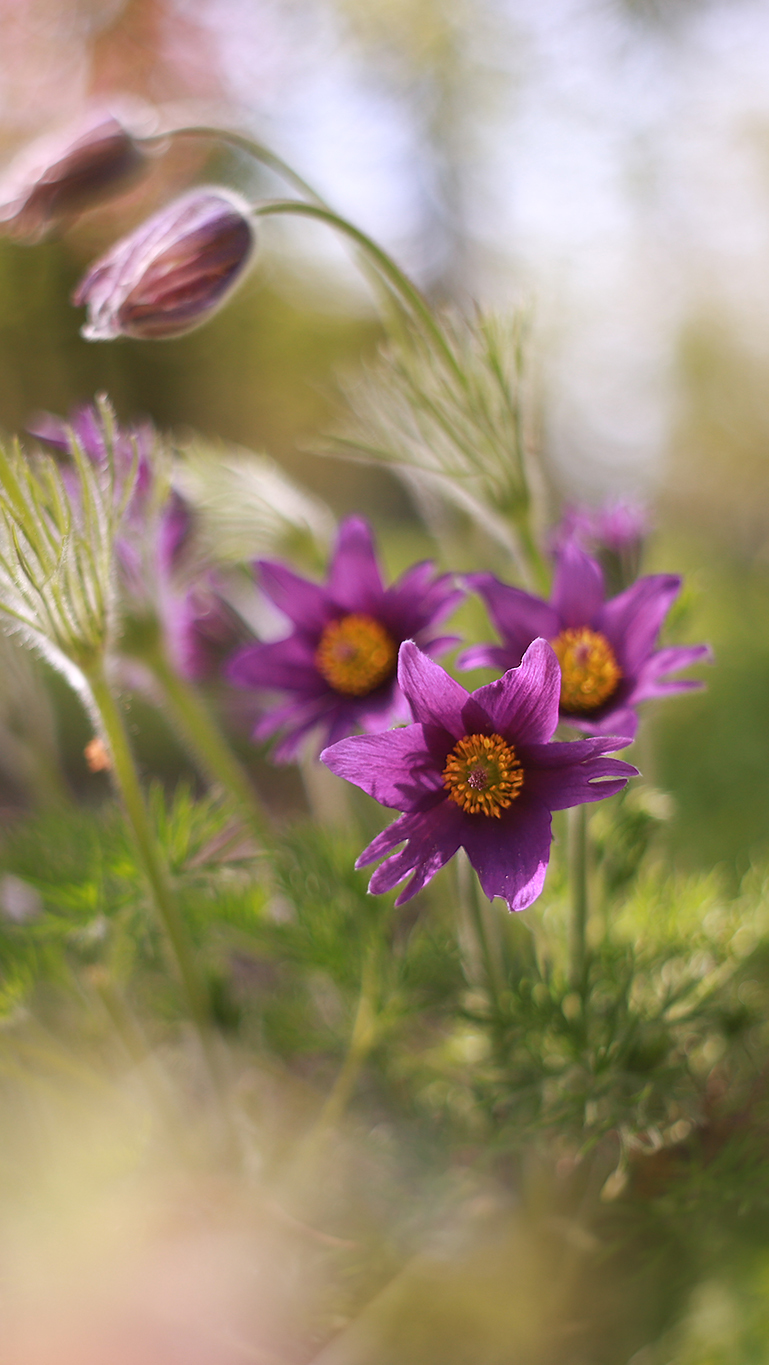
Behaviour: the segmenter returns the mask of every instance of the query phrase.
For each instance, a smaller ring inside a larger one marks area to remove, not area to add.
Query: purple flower
[[[240,687],[280,693],[286,700],[262,717],[254,732],[257,739],[284,732],[274,755],[279,762],[295,758],[306,734],[320,727],[330,743],[358,729],[378,731],[409,714],[396,679],[397,649],[404,639],[414,637],[426,652],[435,654],[455,643],[455,637],[436,638],[432,629],[454,609],[462,596],[450,575],[435,576],[430,562],[416,564],[387,589],[383,586],[370,527],[362,517],[348,517],[341,525],[325,586],[306,581],[278,562],[259,561],[262,588],[293,623],[294,631],[284,640],[249,645],[234,656],[227,670],[228,679]]]
[[[124,124],[123,117],[127,113],[135,123],[143,111],[134,101],[134,107],[112,111],[98,106],[88,109],[73,123],[44,136],[23,149],[6,170],[0,182],[0,230],[27,243],[38,242],[61,224],[101,201],[123,192],[146,168],[148,158],[139,143]]]
[[[649,517],[642,505],[630,499],[618,499],[607,501],[598,507],[579,505],[567,505],[553,537],[554,548],[561,549],[569,539],[576,538],[583,548],[604,549],[617,556],[628,555],[637,557],[643,542],[649,532]]]
[[[503,671],[518,664],[531,641],[540,635],[550,641],[561,665],[560,713],[562,721],[592,734],[620,733],[634,737],[638,723],[634,708],[642,701],[699,687],[703,684],[690,680],[670,680],[666,675],[710,658],[708,645],[654,649],[663,620],[681,588],[681,578],[673,575],[651,575],[639,579],[619,595],[606,601],[603,572],[599,564],[570,538],[558,552],[552,597],[549,603],[503,583],[487,572],[468,576],[467,582],[481,594],[502,640],[502,645],[484,644],[468,648],[458,661],[460,668],[490,667]]]
[[[88,340],[111,340],[123,334],[142,340],[173,338],[203,323],[221,305],[243,273],[254,252],[255,233],[247,202],[228,189],[212,186],[193,189],[156,213],[94,263],[73,294],[74,306],[88,305],[89,321],[81,332]]]
[[[488,898],[503,897],[511,911],[526,909],[541,892],[549,859],[552,811],[602,799],[620,790],[637,770],[625,762],[603,756],[631,742],[627,738],[605,737],[551,743],[558,721],[560,677],[556,655],[543,638],[531,643],[519,667],[470,694],[408,640],[400,648],[398,678],[417,723],[385,733],[350,737],[326,749],[320,757],[331,770],[403,815],[371,842],[358,859],[357,867],[391,854],[372,876],[369,891],[386,892],[408,877],[412,878],[395,903],[399,905],[421,890],[461,846],[465,849]]]
[[[238,643],[242,642],[244,632],[235,614],[218,593],[214,574],[199,575],[189,552],[193,534],[193,515],[187,503],[165,479],[159,480],[153,454],[159,438],[150,421],[120,428],[103,399],[100,408],[86,405],[74,411],[68,423],[50,414],[40,414],[29,428],[31,433],[63,453],[72,454],[75,443],[96,466],[106,471],[112,466],[116,504],[122,505],[121,524],[114,544],[123,606],[122,652],[141,652],[160,626],[173,663],[186,678],[201,679],[210,676]],[[72,477],[72,493],[77,496],[78,481]]]

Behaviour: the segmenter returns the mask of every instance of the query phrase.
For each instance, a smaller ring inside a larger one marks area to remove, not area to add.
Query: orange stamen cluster
[[[502,810],[510,806],[519,794],[524,780],[524,773],[513,746],[509,744],[497,733],[489,735],[477,734],[466,736],[457,743],[449,755],[443,773],[443,781],[451,799],[465,812],[500,818]]]
[[[565,711],[580,714],[589,714],[598,709],[614,692],[623,675],[611,646],[603,635],[586,627],[564,629],[551,643],[561,666],[561,687],[560,704]]]
[[[362,613],[353,613],[328,623],[324,630],[315,655],[315,663],[324,678],[334,690],[344,695],[364,696],[375,690],[393,674],[397,658],[397,645],[383,625],[373,617]]]

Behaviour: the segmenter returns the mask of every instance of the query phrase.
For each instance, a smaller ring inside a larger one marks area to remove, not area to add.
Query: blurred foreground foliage
[[[640,788],[594,813],[596,920],[584,993],[567,980],[562,828],[546,893],[526,918],[481,905],[495,979],[492,990],[470,925],[457,922],[457,887],[449,868],[418,901],[396,911],[390,898],[368,896],[349,832],[300,819],[279,832],[271,851],[258,853],[221,799],[152,787],[151,809],[206,976],[222,1045],[227,1044],[237,1121],[250,1161],[230,1174],[250,1225],[287,1221],[300,1245],[290,1253],[310,1280],[302,1295],[285,1282],[276,1294],[275,1360],[327,1362],[441,1361],[441,1365],[624,1361],[643,1348],[642,1361],[696,1365],[758,1359],[750,1343],[765,1329],[768,1102],[765,1064],[769,1010],[769,869],[753,868],[735,895],[716,875],[669,876],[656,836],[669,810],[656,791]],[[121,1142],[98,1145],[109,1180],[166,1165],[204,1175],[212,1121],[177,991],[144,897],[139,869],[119,809],[109,802],[95,812],[73,807],[11,824],[0,848],[1,1084],[0,1186],[10,1220],[53,1179],[62,1140],[61,1096],[97,1095],[100,1119],[117,1109]],[[746,1346],[718,1355],[723,1323],[738,1320]],[[339,1078],[346,1074],[351,1116],[340,1126]],[[704,1323],[717,1307],[723,1321],[700,1350]],[[106,1174],[88,1167],[92,1198]],[[720,1286],[704,1308],[702,1281]],[[744,1267],[739,1276],[723,1279],[725,1265]],[[652,1344],[664,1330],[667,1355]]]

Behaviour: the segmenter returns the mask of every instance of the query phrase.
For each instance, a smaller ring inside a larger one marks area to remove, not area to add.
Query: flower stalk
[[[92,699],[111,755],[113,776],[124,806],[156,911],[186,996],[190,1013],[201,1035],[205,1036],[210,1021],[206,989],[199,971],[164,860],[154,837],[124,723],[100,663],[88,671],[87,678]]]
[[[270,842],[269,824],[266,814],[248,775],[224,738],[204,701],[193,686],[172,666],[161,644],[144,657],[161,687],[169,710],[179,732],[205,775],[219,785],[235,799],[260,843]]]
[[[571,908],[569,949],[570,953],[570,984],[575,991],[584,997],[586,990],[587,962],[587,928],[589,913],[589,884],[588,825],[587,808],[583,805],[569,810],[569,863]]]

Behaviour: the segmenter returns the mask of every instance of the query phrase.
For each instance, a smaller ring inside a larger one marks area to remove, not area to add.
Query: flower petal
[[[484,892],[491,901],[496,895],[505,899],[511,912],[526,909],[541,892],[548,866],[552,837],[550,812],[544,802],[534,793],[521,796],[498,820],[480,816],[466,817],[463,825],[462,843],[477,874]]]
[[[705,662],[712,662],[712,653],[709,646],[703,644],[698,646],[682,646],[665,648],[652,654],[642,669],[632,695],[633,703],[651,698],[670,695],[684,691],[699,688],[704,684],[699,680],[690,680],[664,679],[662,675]]]
[[[622,593],[605,604],[595,627],[609,640],[626,677],[631,678],[637,674],[650,655],[665,616],[680,590],[681,580],[677,575],[648,575],[639,579]]]
[[[315,666],[311,649],[301,637],[293,635],[283,640],[267,643],[255,643],[239,649],[226,666],[225,675],[229,681],[240,687],[266,689],[283,689],[313,697],[321,695],[329,690],[326,682]]]
[[[398,682],[409,703],[415,720],[423,724],[443,729],[457,740],[466,734],[461,715],[469,695],[465,689],[417,647],[413,641],[407,640],[400,646],[398,666]]]
[[[354,515],[345,519],[340,526],[336,548],[330,565],[328,591],[334,602],[348,612],[363,612],[378,616],[384,593],[384,587],[378,565],[371,527],[365,519]]]
[[[406,812],[417,810],[426,804],[432,804],[436,792],[445,796],[441,770],[427,749],[422,726],[418,724],[376,734],[352,736],[328,747],[319,756],[331,771],[356,785],[383,805]]]
[[[296,625],[319,639],[325,625],[336,614],[323,587],[299,576],[278,561],[258,561],[261,586],[278,608]]]
[[[466,580],[469,586],[479,593],[484,600],[494,625],[504,640],[505,648],[511,652],[506,664],[506,668],[518,664],[528,646],[535,638],[542,637],[549,640],[556,636],[560,628],[559,618],[552,605],[517,588],[503,583],[490,573],[469,574]],[[461,667],[478,667],[476,663],[462,663]]]
[[[406,847],[400,852],[387,859],[374,873],[369,884],[369,889],[374,895],[390,890],[413,872],[412,880],[396,900],[396,905],[401,905],[420,891],[457,851],[461,844],[464,821],[462,812],[453,802],[445,800],[425,811],[403,816],[383,834],[388,837],[374,840],[359,858],[356,866],[364,865],[396,842],[407,840]]]
[[[558,725],[561,675],[557,658],[551,646],[542,638],[530,644],[520,665],[507,671],[501,678],[475,691],[463,709],[462,718],[468,734],[485,729],[484,722],[515,745],[548,741]]]
[[[461,670],[471,670],[479,668],[492,668],[499,672],[504,672],[518,664],[522,655],[516,656],[515,652],[509,647],[489,644],[480,644],[466,648],[457,658],[456,663]]]
[[[586,626],[592,626],[604,603],[605,592],[603,573],[598,562],[579,547],[573,538],[567,541],[557,556],[552,598],[552,605],[557,613],[560,621],[559,629]]]
[[[557,766],[534,768],[526,768],[525,784],[529,792],[543,800],[551,811],[565,809],[579,804],[601,800],[620,791],[631,777],[638,776],[638,770],[634,766],[623,761],[599,755],[593,757]],[[592,741],[575,741],[564,745],[550,746],[565,749],[579,746]],[[613,745],[618,742],[613,738],[607,742]],[[598,743],[607,743],[606,739],[600,739]]]

